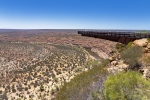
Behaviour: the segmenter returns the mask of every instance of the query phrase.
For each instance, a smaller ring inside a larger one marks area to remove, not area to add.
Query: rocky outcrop
[[[144,78],[150,78],[150,65],[145,64],[144,62],[145,58],[149,57],[150,55],[150,44],[147,39],[138,39],[140,40],[135,40],[133,43],[133,45],[136,45],[142,47],[144,51],[143,58],[142,56],[141,61],[143,66],[139,69],[142,73]],[[150,62],[150,61],[147,60],[147,63]]]
[[[135,40],[133,43],[133,45],[141,46],[142,47],[146,47],[148,43],[148,41],[145,37],[144,39]]]
[[[143,39],[135,40],[132,45],[133,46],[139,46],[143,48],[145,53],[150,53],[150,44],[146,38]]]
[[[145,46],[144,51],[146,53],[150,53],[150,43],[149,43]]]
[[[108,66],[107,70],[109,73],[113,73],[117,72],[122,71],[128,68],[128,65],[124,63],[124,61],[120,58],[120,54],[118,53],[116,54],[112,55],[114,56],[109,57],[109,59],[107,59],[111,62],[110,63]]]
[[[150,78],[150,69],[146,68],[142,68],[141,70],[140,68],[140,71],[143,75],[144,78]]]
[[[107,68],[107,69],[109,73],[113,73],[125,70],[126,68],[127,70],[128,65],[124,63],[122,62],[124,61],[117,61],[119,62],[116,61],[113,61],[110,66],[112,67]],[[115,62],[115,66],[114,63],[114,62]]]

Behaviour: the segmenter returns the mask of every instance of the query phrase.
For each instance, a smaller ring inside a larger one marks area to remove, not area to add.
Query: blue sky
[[[22,29],[135,29],[150,30],[150,0],[0,0],[0,28]]]

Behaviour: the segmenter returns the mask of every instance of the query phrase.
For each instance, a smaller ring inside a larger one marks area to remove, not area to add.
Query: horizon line
[[[54,29],[48,28],[40,28],[42,29],[38,28],[23,28],[25,29],[21,28],[0,28],[0,30],[143,30],[150,31],[149,29],[89,29],[91,28],[87,29],[89,28],[85,29],[87,28],[83,29],[85,28],[80,29],[74,28],[67,28],[69,29],[65,28],[52,28]]]

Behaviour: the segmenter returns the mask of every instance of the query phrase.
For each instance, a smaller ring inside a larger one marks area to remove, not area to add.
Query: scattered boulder
[[[123,69],[127,69],[128,65],[126,64],[121,64],[117,66],[119,67],[117,68]]]
[[[128,65],[123,62],[123,60],[115,60],[113,61],[112,61],[107,69],[107,70],[109,73],[113,73],[125,70],[128,68]]]
[[[109,57],[108,60],[111,62],[117,59],[115,58],[117,57],[111,56],[113,57]]]
[[[112,60],[111,65],[115,66],[119,64],[118,63],[117,61],[113,61]]]
[[[144,52],[146,53],[150,53],[150,49],[148,48],[144,48]]]
[[[147,78],[149,78],[150,80],[150,70],[147,70],[146,77]]]

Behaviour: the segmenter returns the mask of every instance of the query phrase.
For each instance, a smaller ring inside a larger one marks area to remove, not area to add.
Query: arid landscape
[[[86,71],[92,67],[85,67],[86,63],[95,59],[99,60],[108,58],[111,52],[114,48],[116,43],[107,40],[91,38],[92,37],[83,37],[77,34],[77,30],[0,30],[0,88],[0,99],[4,100],[5,99],[13,100],[30,99],[36,100],[40,99],[45,100],[50,100],[55,97],[55,93],[59,90],[64,83],[68,82],[75,76],[81,72]]]
[[[0,100],[150,100],[150,19],[149,21],[150,15],[150,0],[1,0],[0,3]]]

